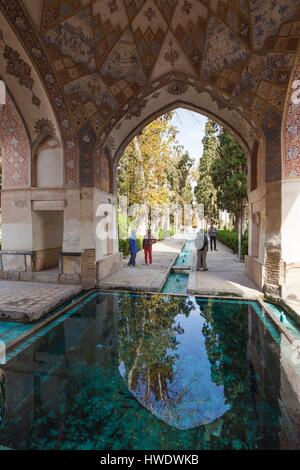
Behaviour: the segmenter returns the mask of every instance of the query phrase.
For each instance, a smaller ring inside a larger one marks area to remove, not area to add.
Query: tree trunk
[[[133,139],[133,143],[136,154],[138,158],[139,163],[139,167],[137,168],[137,172],[138,172],[141,179],[144,184],[145,177],[144,172],[143,161],[143,157],[138,136],[135,136]]]
[[[242,224],[243,223],[242,216],[242,211],[240,211],[238,218],[238,257],[239,261],[242,261]]]

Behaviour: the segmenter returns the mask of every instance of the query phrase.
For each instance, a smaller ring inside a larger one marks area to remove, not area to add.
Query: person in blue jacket
[[[136,255],[138,251],[138,247],[136,238],[136,234],[135,230],[132,230],[129,238],[129,242],[130,258],[128,264],[128,266],[135,266],[136,264]]]

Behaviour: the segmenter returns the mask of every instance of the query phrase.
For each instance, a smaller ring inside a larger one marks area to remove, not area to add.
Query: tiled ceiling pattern
[[[205,81],[210,81],[220,89],[231,93],[250,109],[255,119],[260,119],[268,102],[277,109],[282,109],[293,57],[298,47],[300,23],[298,0],[128,0],[75,0],[71,1],[45,0],[40,25],[40,32],[48,54],[52,61],[58,78],[70,105],[77,129],[86,120],[97,116],[107,119],[151,81],[153,70],[186,72],[188,59],[188,72]]]
[[[65,100],[74,127],[78,132],[83,128],[92,128],[98,140],[107,137],[108,132],[129,108],[145,98],[161,78],[167,74],[181,73],[200,81],[204,87],[209,84],[222,93],[227,93],[232,99],[232,105],[245,107],[253,120],[267,132],[273,122],[279,122],[283,112],[287,88],[296,53],[299,49],[300,25],[300,0],[67,0],[34,0],[25,4],[31,18],[39,3],[41,14],[38,26],[36,13],[34,19],[48,59]],[[7,14],[16,0],[0,0]]]

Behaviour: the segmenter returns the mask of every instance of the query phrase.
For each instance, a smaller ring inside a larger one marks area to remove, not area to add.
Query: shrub
[[[232,253],[237,253],[238,251],[238,235],[237,231],[233,230],[227,230],[223,229],[225,230],[219,230],[218,233],[218,240],[228,247],[234,252]],[[242,235],[242,257],[243,257],[248,254],[248,231],[244,231],[246,232]]]
[[[125,257],[129,255],[129,238],[125,239],[119,239],[119,250],[123,255]],[[142,248],[142,244],[143,238],[141,237],[137,237],[137,240],[138,250],[141,250]]]
[[[173,227],[169,228],[171,229],[166,229],[164,230],[160,228],[158,231],[157,237],[156,237],[158,240],[162,240],[171,236],[175,235],[175,228]]]

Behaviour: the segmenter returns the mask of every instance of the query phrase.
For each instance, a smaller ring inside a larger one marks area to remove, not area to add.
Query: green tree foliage
[[[187,298],[153,296],[135,297],[125,295],[120,299],[118,319],[119,359],[121,359],[124,366],[123,371],[123,376],[130,390],[136,394],[141,402],[151,410],[155,401],[160,401],[162,408],[166,408],[180,400],[180,393],[176,396],[169,396],[168,389],[174,378],[174,370],[177,358],[176,350],[178,343],[177,336],[185,333],[176,316],[183,313],[187,318],[193,307],[192,302]]]
[[[222,130],[218,136],[219,144],[217,158],[214,158],[211,168],[211,179],[213,184],[216,189],[216,198],[218,207],[222,210],[226,210],[234,215],[236,220],[243,215],[244,209],[247,203],[247,165],[246,158],[240,146],[228,131]]]
[[[208,219],[217,219],[219,210],[225,210],[234,215],[236,220],[242,215],[247,202],[247,164],[245,156],[240,146],[228,131],[221,129],[212,121],[208,119],[205,129],[205,136],[203,140],[203,154],[199,163],[199,172],[198,183],[195,189],[195,195],[198,202],[204,204],[205,213]]]
[[[212,177],[212,167],[213,163],[218,156],[218,139],[217,134],[219,130],[217,124],[210,120],[208,120],[205,127],[205,135],[203,139],[203,154],[199,161],[198,176],[198,182],[195,190],[195,194],[197,202],[204,205],[205,216],[210,219],[214,219],[218,217],[218,211],[216,197],[217,195],[215,186]]]
[[[177,190],[177,194],[178,202],[182,204],[191,204],[193,197],[191,184],[189,180],[190,175],[190,171],[195,161],[192,159],[186,150],[182,155],[179,156],[178,162],[176,166],[176,172],[178,179]]]
[[[192,192],[189,180],[189,174],[193,161],[187,152],[183,152],[183,147],[178,144],[176,137],[178,131],[171,123],[172,113],[167,113],[152,122],[144,128],[142,132],[133,139],[126,149],[120,161],[118,175],[118,187],[119,195],[127,196],[129,205],[137,203],[150,205],[155,204],[188,203],[192,201]]]

